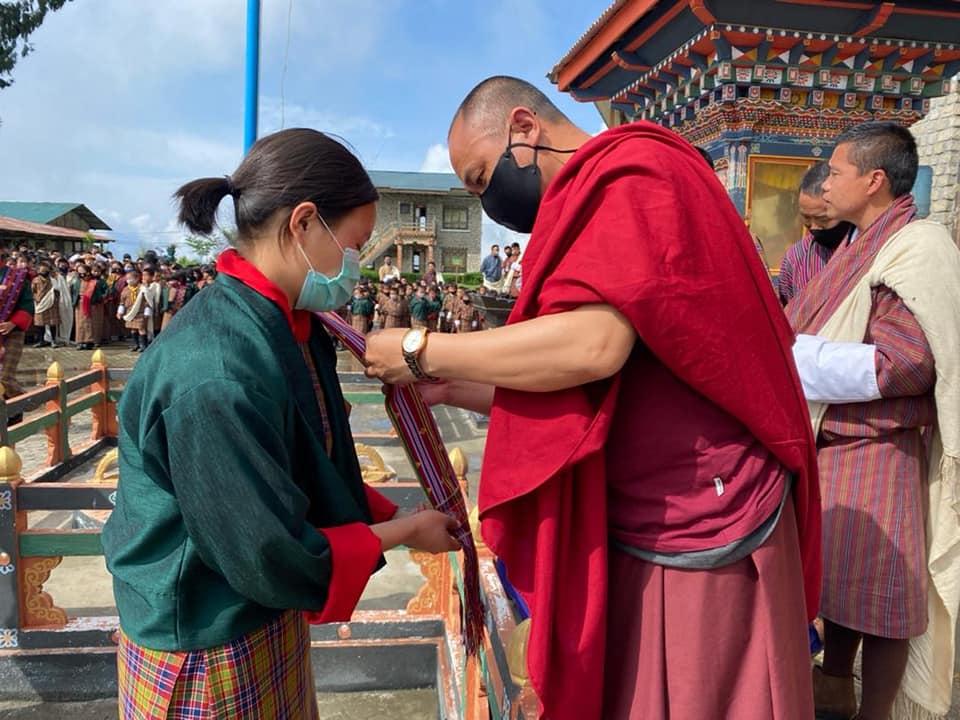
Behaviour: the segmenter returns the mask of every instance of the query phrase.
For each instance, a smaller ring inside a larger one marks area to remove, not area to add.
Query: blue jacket
[[[486,280],[490,282],[496,282],[500,280],[502,276],[502,264],[499,257],[491,254],[485,257],[481,264],[480,270]]]

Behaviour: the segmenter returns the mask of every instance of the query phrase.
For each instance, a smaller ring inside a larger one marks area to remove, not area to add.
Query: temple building
[[[668,127],[710,152],[719,175],[738,209],[764,244],[774,271],[786,249],[803,235],[795,201],[800,179],[809,165],[831,153],[835,136],[851,125],[870,120],[891,120],[909,127],[930,112],[932,100],[951,91],[950,78],[960,70],[960,4],[947,0],[922,0],[889,2],[780,0],[616,0],[548,74],[552,82],[579,101],[595,103],[609,127],[643,119]],[[930,168],[923,168],[917,187],[918,205],[930,207]],[[933,193],[957,192],[934,187]]]
[[[370,176],[379,193],[377,224],[370,240],[361,252],[361,263],[366,266],[379,266],[384,256],[391,255],[403,273],[424,273],[428,262],[434,261],[442,273],[454,274],[478,271],[481,258],[481,225],[482,213],[480,200],[466,191],[455,174],[387,171],[370,171]]]

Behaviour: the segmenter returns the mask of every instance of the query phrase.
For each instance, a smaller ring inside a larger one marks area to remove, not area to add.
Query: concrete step
[[[379,720],[383,718],[403,718],[407,720],[436,720],[439,714],[436,691],[431,689],[379,692],[339,693],[319,693],[317,697],[320,717],[324,720]],[[0,720],[115,720],[118,713],[116,700],[96,700],[98,701],[63,703],[27,702],[0,701]]]

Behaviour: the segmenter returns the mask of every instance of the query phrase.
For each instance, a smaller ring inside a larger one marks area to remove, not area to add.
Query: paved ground
[[[369,720],[385,718],[401,718],[405,720],[436,720],[438,713],[436,695],[433,689],[370,693],[326,693],[318,695],[319,715],[324,720]],[[115,720],[117,716],[117,702],[109,700],[100,701],[69,703],[38,703],[0,702],[0,720]]]

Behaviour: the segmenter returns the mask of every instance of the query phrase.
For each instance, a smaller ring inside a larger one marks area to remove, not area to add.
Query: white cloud
[[[427,150],[425,156],[420,168],[420,172],[427,172],[450,173],[454,173],[449,157],[449,151],[447,146],[443,144],[433,144]]]
[[[390,139],[394,137],[394,132],[390,125],[369,117],[342,115],[290,102],[281,103],[278,97],[261,97],[259,111],[259,125],[260,135],[268,134],[284,128],[299,127],[308,127],[339,136],[352,143],[355,139]]]

